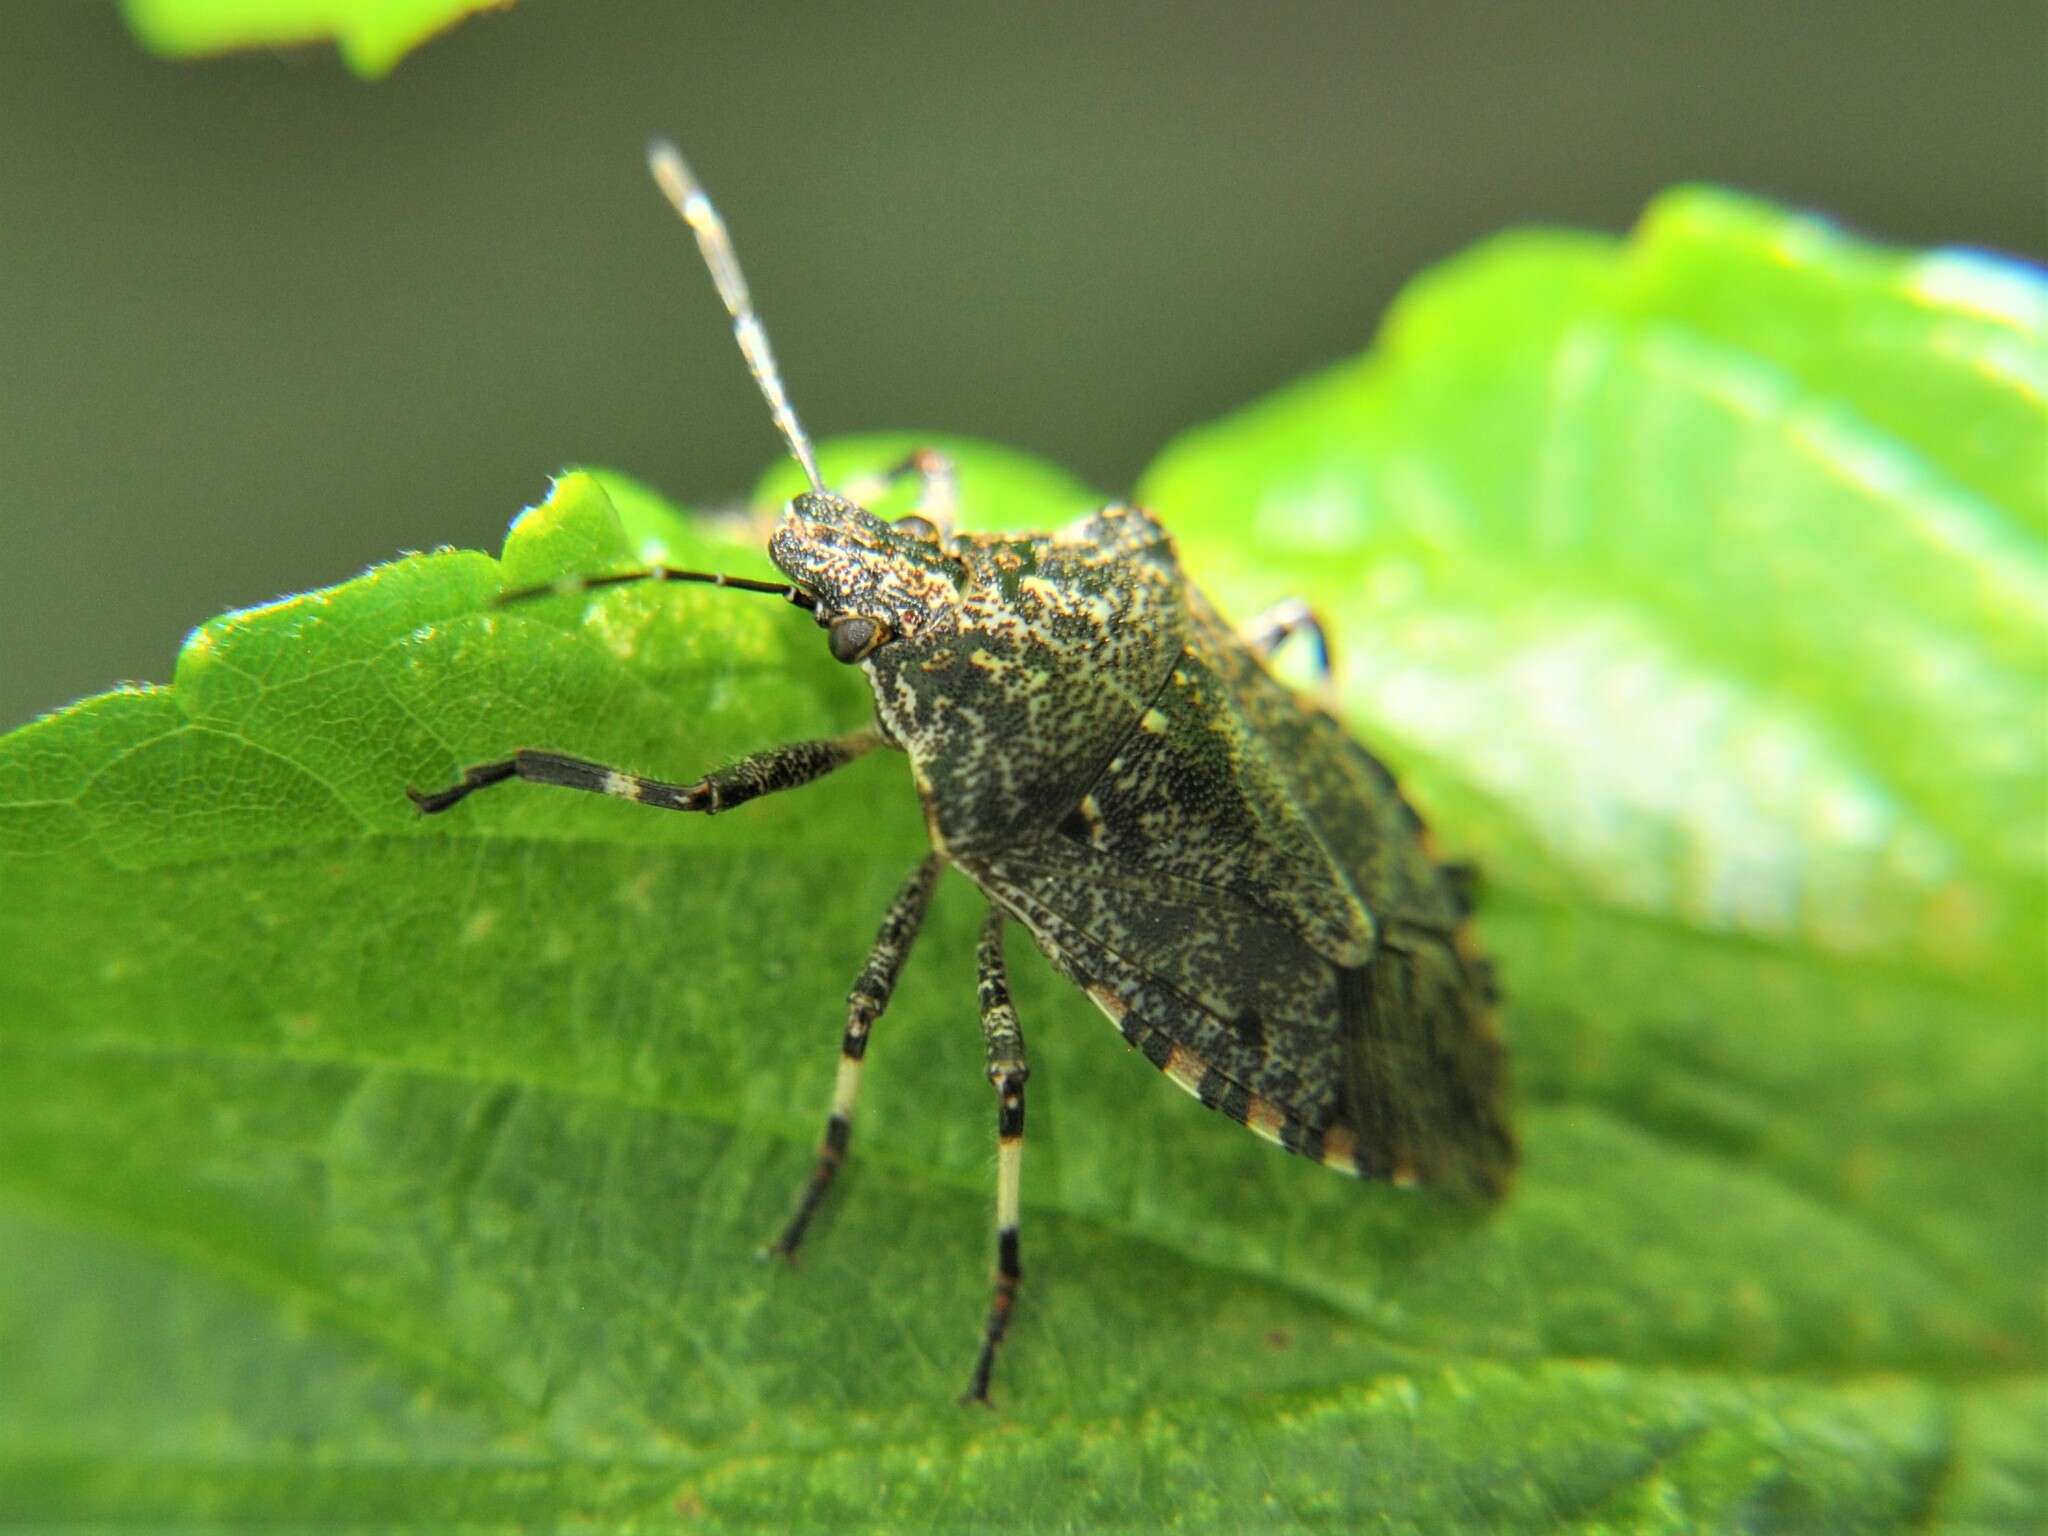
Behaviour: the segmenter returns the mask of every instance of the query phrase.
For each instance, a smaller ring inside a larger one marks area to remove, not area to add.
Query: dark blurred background
[[[1125,488],[1169,437],[1365,344],[1387,300],[1412,273],[1496,229],[1537,221],[1622,231],[1659,187],[1705,178],[1814,207],[1898,242],[1983,244],[2038,258],[2048,249],[2042,151],[2048,144],[2048,14],[2037,4],[1481,4],[908,4],[879,7],[535,1],[469,22],[367,86],[324,49],[172,65],[140,54],[109,5],[70,1],[10,6],[0,73],[0,729],[121,678],[166,679],[182,633],[218,610],[341,579],[397,550],[446,542],[495,549],[506,523],[565,462],[598,461],[635,472],[682,501],[717,502],[744,489],[778,451],[691,248],[646,181],[640,149],[654,131],[682,142],[732,222],[801,409],[815,433],[903,427],[983,435],[1051,457],[1109,492]]]

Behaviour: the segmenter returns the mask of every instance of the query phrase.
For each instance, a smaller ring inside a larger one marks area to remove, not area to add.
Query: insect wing
[[[1223,643],[1227,631],[1197,592],[1189,592],[1191,638],[1202,645],[1286,788],[1286,800],[1313,825],[1374,917],[1378,951],[1362,976],[1348,978],[1342,1005],[1346,1120],[1357,1128],[1361,1160],[1391,1168],[1395,1176],[1458,1183],[1490,1196],[1505,1190],[1517,1153],[1507,1121],[1507,1078],[1491,967],[1478,948],[1461,887],[1434,858],[1426,829],[1390,773],[1328,713],[1309,706],[1272,678],[1244,647]]]
[[[1503,1187],[1515,1153],[1504,1122],[1504,1066],[1491,1017],[1491,977],[1471,946],[1457,898],[1387,772],[1327,716],[1309,709],[1267,675],[1190,591],[1190,646],[1147,717],[1059,832],[1001,852],[972,871],[1118,1023],[1126,1038],[1190,1092],[1298,1153],[1372,1177],[1455,1184],[1490,1194]]]

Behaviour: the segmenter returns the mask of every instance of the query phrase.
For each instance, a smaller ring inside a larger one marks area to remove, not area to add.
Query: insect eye
[[[917,537],[934,539],[938,537],[939,530],[931,520],[918,514],[909,514],[894,520],[893,527]]]
[[[862,659],[891,637],[887,626],[877,619],[859,616],[838,618],[831,623],[828,636],[829,649],[835,660],[849,664]]]

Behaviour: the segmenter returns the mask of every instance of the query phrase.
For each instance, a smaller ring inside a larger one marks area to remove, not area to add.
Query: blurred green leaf
[[[753,1264],[808,1166],[833,1071],[841,997],[922,834],[902,765],[884,758],[713,822],[513,787],[421,823],[401,792],[526,743],[672,776],[864,717],[863,685],[784,604],[719,591],[639,589],[491,610],[497,587],[668,557],[764,572],[756,518],[791,486],[780,470],[746,514],[685,519],[622,477],[572,473],[514,527],[503,559],[441,551],[200,629],[169,686],[90,699],[0,741],[0,1519],[418,1526],[682,1525],[721,1528],[2020,1529],[2043,1508],[2044,1377],[2043,684],[2042,285],[1977,257],[1883,254],[1760,206],[1689,192],[1662,202],[1627,246],[1563,234],[1507,237],[1418,282],[1374,352],[1171,448],[1145,483],[1201,583],[1238,615],[1292,591],[1323,606],[1354,723],[1407,772],[1441,842],[1487,868],[1486,932],[1507,983],[1527,1161],[1517,1192],[1492,1215],[1336,1178],[1244,1136],[1167,1086],[1020,943],[1014,980],[1035,1063],[1022,1303],[991,1415],[955,1405],[985,1300],[993,1123],[972,1006],[973,892],[950,880],[879,1033],[850,1167],[797,1271]],[[1063,475],[1003,451],[957,444],[971,522],[1053,524],[1093,500]],[[828,447],[833,478],[900,454],[902,438]]]
[[[511,0],[121,0],[121,9],[138,41],[155,54],[185,58],[243,49],[297,46],[332,40],[351,71],[371,80],[388,74],[406,54],[475,12],[503,8]]]
[[[1424,277],[1398,302],[1375,351],[1173,446],[1148,476],[1141,495],[1179,530],[1196,569],[1239,609],[1295,591],[1345,615],[1346,697],[1376,740],[1399,746],[1497,880],[1533,891],[2034,996],[2048,977],[2048,820],[2042,816],[2048,767],[2048,288],[2032,270],[1961,251],[1910,256],[1872,250],[1820,224],[1717,192],[1686,190],[1660,200],[1626,248],[1573,235],[1509,234]]]

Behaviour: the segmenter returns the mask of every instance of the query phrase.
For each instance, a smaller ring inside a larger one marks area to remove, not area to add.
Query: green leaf
[[[89,699],[0,741],[0,1519],[280,1525],[873,1529],[2019,1529],[2047,1498],[2041,1006],[2044,490],[2023,452],[2044,439],[2042,285],[1979,258],[1894,256],[1718,193],[1681,193],[1624,246],[1572,235],[1509,236],[1418,282],[1373,353],[1172,447],[1144,484],[1201,583],[1235,615],[1294,591],[1323,607],[1353,723],[1406,773],[1439,841],[1487,870],[1483,929],[1508,987],[1526,1166],[1498,1212],[1343,1180],[1246,1137],[1168,1086],[1020,942],[1011,961],[1034,1067],[1021,1304],[989,1414],[956,1405],[986,1297],[993,1116],[973,1014],[974,892],[950,878],[874,1044],[852,1161],[795,1271],[753,1263],[808,1168],[833,1074],[841,998],[922,832],[902,763],[883,756],[715,821],[513,786],[421,822],[402,796],[515,745],[544,745],[679,779],[758,746],[858,723],[865,686],[785,604],[719,590],[630,588],[491,609],[497,589],[648,559],[766,572],[750,514],[688,519],[620,476],[575,472],[514,526],[502,560],[444,550],[200,629],[167,686]],[[1050,525],[1092,502],[1067,476],[1001,450],[957,444],[970,522]],[[834,480],[901,455],[901,438],[827,446]]]
[[[404,56],[473,13],[503,7],[509,0],[121,0],[122,12],[140,44],[158,55],[181,58],[245,49],[297,46],[332,40],[349,68],[359,76],[373,80],[389,73]]]
[[[2048,660],[2048,288],[2028,269],[1963,252],[1897,256],[1728,194],[1683,190],[1657,203],[1624,251],[1589,237],[1511,234],[1422,279],[1396,306],[1376,351],[1172,447],[1147,478],[1142,496],[1178,529],[1195,563],[1239,608],[1297,591],[1347,614],[1346,698],[1380,741],[1397,744],[1499,881],[1723,931],[2034,994],[2044,982],[2044,699]]]

